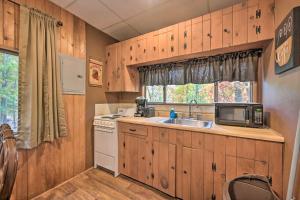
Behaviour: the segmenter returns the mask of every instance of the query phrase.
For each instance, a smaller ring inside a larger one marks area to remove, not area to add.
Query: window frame
[[[189,105],[189,103],[167,103],[166,100],[166,86],[163,86],[163,102],[147,102],[147,104],[152,105]],[[250,81],[250,102],[253,102],[257,101],[257,82]],[[214,85],[214,102],[212,103],[198,103],[195,105],[204,106],[211,106],[216,105],[214,104],[218,102],[218,82],[215,82]],[[146,87],[144,84],[143,89],[142,93],[146,98]]]
[[[12,49],[8,49],[1,47],[0,48],[0,53],[9,54],[15,56],[19,57],[18,58],[18,73],[19,75],[20,65],[20,58],[18,50]],[[13,132],[13,134],[17,134],[18,126],[17,124],[17,130],[14,130],[13,127],[11,127]],[[17,114],[19,111],[19,105],[17,108]],[[18,83],[19,81],[19,76],[18,78]],[[19,87],[19,84],[16,86]],[[19,117],[18,115],[18,119],[19,121]],[[18,101],[17,104],[19,103]],[[19,91],[19,88],[18,89]],[[19,102],[19,99],[18,100]]]

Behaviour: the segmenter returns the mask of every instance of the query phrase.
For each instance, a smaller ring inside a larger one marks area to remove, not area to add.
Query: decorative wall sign
[[[103,63],[99,61],[93,59],[89,59],[89,84],[92,86],[102,86],[103,82],[102,81],[102,73]]]
[[[291,11],[285,18],[281,23],[276,30],[275,35],[275,70],[276,74],[279,74],[296,67],[300,65],[300,28],[299,24],[300,16],[300,7],[295,7]]]

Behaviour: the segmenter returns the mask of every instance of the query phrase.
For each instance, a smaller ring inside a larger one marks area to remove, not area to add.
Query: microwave
[[[263,106],[262,104],[252,103],[216,103],[215,106],[215,124],[226,125],[239,126],[244,127],[259,128],[263,127]]]

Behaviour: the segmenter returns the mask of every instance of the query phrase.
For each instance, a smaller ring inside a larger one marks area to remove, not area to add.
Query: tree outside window
[[[0,124],[6,123],[10,125],[13,130],[15,131],[17,130],[18,114],[18,65],[19,67],[18,60],[18,56],[13,55],[1,52],[0,53],[0,108]]]

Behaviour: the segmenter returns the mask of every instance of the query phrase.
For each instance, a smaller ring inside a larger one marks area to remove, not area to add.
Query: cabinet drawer
[[[147,126],[140,125],[134,124],[121,123],[119,127],[121,132],[126,133],[128,133],[136,135],[146,136],[148,135],[148,131]]]

